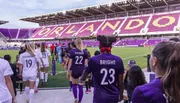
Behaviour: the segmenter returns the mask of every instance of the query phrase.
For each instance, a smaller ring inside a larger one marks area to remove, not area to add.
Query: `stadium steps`
[[[121,43],[121,40],[117,41],[113,46],[115,46],[119,44],[120,41]]]
[[[146,40],[143,44],[144,45],[150,40]]]

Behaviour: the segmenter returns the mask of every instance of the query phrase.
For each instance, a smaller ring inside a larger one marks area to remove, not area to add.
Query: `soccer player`
[[[88,94],[88,92],[91,92],[91,87],[92,81],[91,83],[92,75],[91,73],[90,73],[87,78],[85,82],[86,90],[86,94]],[[85,49],[88,54],[88,61],[91,57],[91,55],[89,51],[87,50],[89,49]]]
[[[75,42],[69,42],[68,45],[68,47],[66,51],[67,58],[66,59],[64,58],[66,61],[65,66],[64,64],[64,68],[68,71],[68,66],[70,58],[69,55],[70,57],[70,52],[71,50],[76,48],[75,44],[73,43]],[[70,92],[72,88],[72,77],[69,75],[67,75],[69,79],[70,88]]]
[[[19,64],[20,74],[22,76],[23,80],[25,83],[25,92],[27,96],[27,102],[32,103],[34,103],[34,92],[35,82],[37,78],[37,72],[39,68],[38,69],[39,65],[39,63],[38,59],[39,60],[36,53],[35,52],[35,45],[36,44],[32,43],[29,42],[25,44],[25,46],[26,52],[25,52],[21,54],[20,55],[18,63]]]
[[[16,97],[17,93],[16,88],[16,83],[17,79],[16,78],[17,74],[17,70],[16,72],[17,68],[16,65],[11,63],[11,56],[9,55],[4,55],[4,59],[8,61],[12,69],[13,73],[13,75],[11,75],[11,79],[12,81],[15,94]]]
[[[13,86],[11,79],[11,74],[12,76],[13,72],[8,62],[8,61],[5,60],[0,58],[0,103],[16,103],[16,99],[14,91]]]
[[[124,65],[122,59],[112,54],[111,53],[112,43],[116,41],[116,38],[114,37],[98,36],[97,39],[100,43],[99,47],[101,52],[102,53],[98,55],[91,58],[88,63],[88,66],[84,72],[80,80],[81,82],[85,81],[85,80],[89,73],[91,73],[93,74],[94,92],[93,103],[118,103],[119,99],[119,94],[120,96],[120,102],[123,98],[123,83]]]
[[[81,76],[85,68],[86,65],[87,67],[88,59],[88,55],[86,51],[84,50],[83,49],[83,44],[81,39],[79,38],[77,38],[74,42],[76,47],[77,48],[75,48],[70,51],[70,55],[69,57],[70,59],[68,65],[68,76],[69,74],[72,78],[72,82],[73,86],[72,88],[73,90],[73,94],[75,99],[75,103],[81,103],[83,96],[83,83],[79,83],[79,79]],[[77,87],[78,85],[79,93],[79,98],[77,101]]]
[[[41,50],[39,51],[41,51],[43,64],[40,64],[41,68],[41,71],[44,78],[44,81],[42,81],[42,84],[45,85],[47,84],[48,78],[48,70],[51,63],[50,55],[51,55],[50,51],[47,49],[46,48],[45,42],[42,42],[41,46]]]
[[[40,78],[44,80],[44,76],[42,72],[41,73],[39,69],[38,69],[37,78],[35,84],[35,93],[39,92],[38,91],[39,80],[41,80],[38,78],[42,77]],[[40,63],[41,64],[45,65],[44,64],[42,59],[42,55],[40,51],[40,44],[36,44],[36,48],[35,51],[39,60],[38,60]],[[41,67],[37,67],[39,68]]]
[[[132,103],[179,103],[180,101],[180,58],[180,44],[179,42],[175,42],[169,41],[171,42],[162,42],[156,45],[152,52],[150,59],[150,67],[153,72],[155,72],[157,78],[151,82],[147,84],[140,86],[137,87],[134,91],[132,97]]]

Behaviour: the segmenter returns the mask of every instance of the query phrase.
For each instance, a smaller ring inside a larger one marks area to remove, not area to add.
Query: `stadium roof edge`
[[[84,7],[74,8],[66,10],[62,10],[54,12],[43,14],[36,15],[27,17],[29,18],[33,17],[31,18],[36,17],[43,16],[55,14],[63,12],[62,13],[65,11],[71,11],[79,9],[87,9],[89,7],[97,7],[101,5],[106,5],[110,3],[103,3],[105,4],[96,5],[88,6]],[[26,17],[22,17],[20,20],[24,18],[28,18]],[[117,2],[112,2],[115,3]]]

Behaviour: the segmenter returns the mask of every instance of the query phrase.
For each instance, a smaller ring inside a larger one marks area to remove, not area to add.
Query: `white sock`
[[[44,80],[44,72],[40,72],[40,79]]]
[[[29,99],[30,88],[29,87],[25,87],[25,92],[27,96],[28,101]]]
[[[45,82],[47,82],[48,78],[48,73],[45,73]]]
[[[36,87],[37,88],[38,88],[39,82],[39,78],[37,78],[36,81],[35,85]]]
[[[29,103],[34,103],[34,89],[30,89],[29,98]]]

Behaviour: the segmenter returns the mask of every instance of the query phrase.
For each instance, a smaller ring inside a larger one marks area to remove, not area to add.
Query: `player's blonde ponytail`
[[[75,41],[76,48],[77,48],[82,51],[83,49],[83,44],[81,39],[79,38],[78,37]]]
[[[30,56],[35,56],[35,44],[32,42],[27,42],[25,45],[26,51],[32,55]]]

